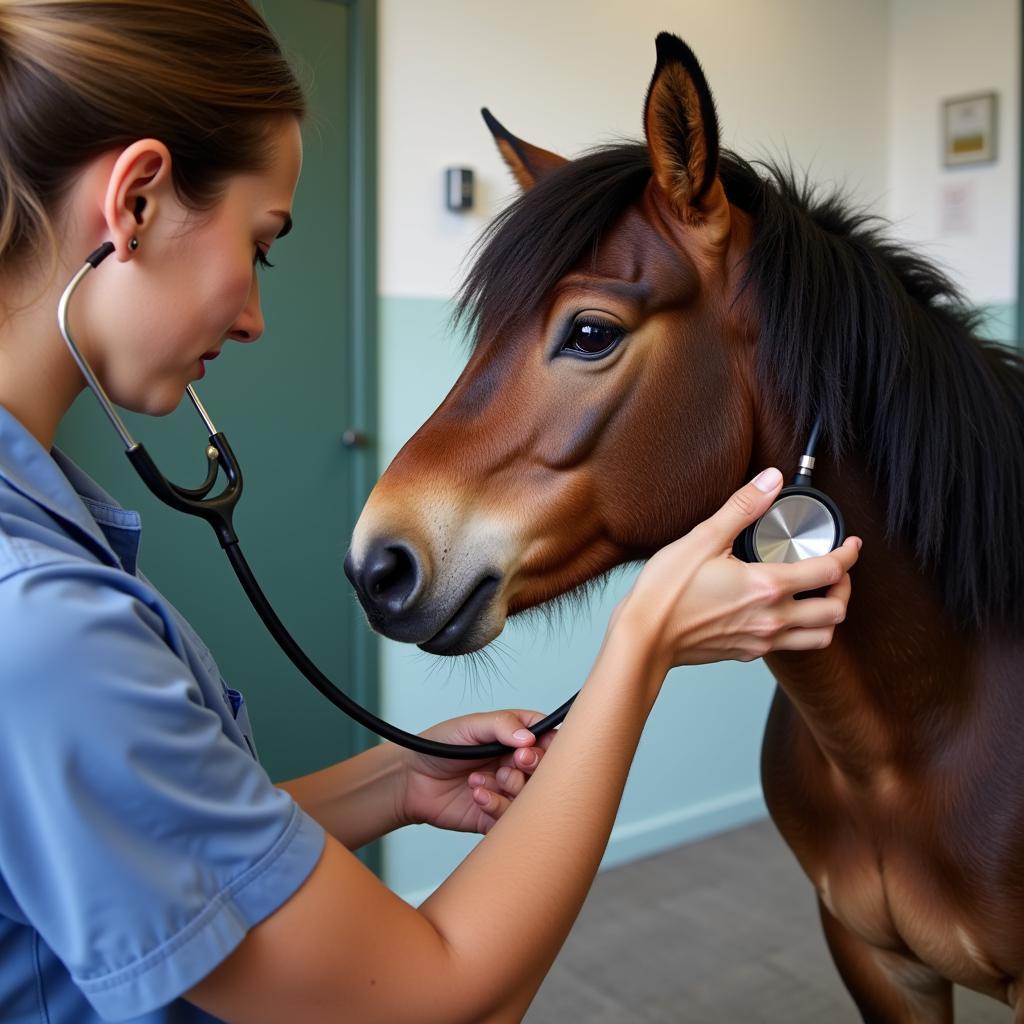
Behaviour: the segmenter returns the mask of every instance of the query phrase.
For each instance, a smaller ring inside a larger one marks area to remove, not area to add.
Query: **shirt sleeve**
[[[284,792],[274,787],[263,768],[224,734],[218,713],[204,704],[197,680],[166,640],[171,623],[162,616],[160,603],[134,578],[99,566],[30,568],[0,585],[0,876],[23,913],[58,956],[98,1013],[111,1021],[133,1017],[169,1003],[199,981],[236,947],[248,930],[284,903],[308,876],[323,850],[323,832]]]

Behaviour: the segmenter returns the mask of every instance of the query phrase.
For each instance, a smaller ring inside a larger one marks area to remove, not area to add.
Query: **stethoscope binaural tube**
[[[85,263],[70,281],[58,305],[58,323],[62,335],[87,384],[124,444],[128,459],[151,492],[164,503],[177,510],[206,520],[212,526],[246,595],[274,640],[295,666],[320,693],[357,722],[385,739],[422,754],[450,759],[471,760],[494,757],[516,749],[497,742],[479,745],[446,744],[430,740],[392,726],[355,702],[318,669],[287,630],[260,587],[241,550],[233,525],[233,514],[242,493],[243,479],[240,466],[224,434],[218,431],[191,384],[185,388],[209,435],[207,477],[199,488],[185,488],[171,482],[162,474],[145,448],[134,439],[71,336],[68,320],[69,301],[85,276],[103,262],[116,248],[108,241],[88,256]],[[537,737],[562,722],[575,699],[575,695],[529,730]],[[218,494],[210,496],[222,468],[228,481]]]

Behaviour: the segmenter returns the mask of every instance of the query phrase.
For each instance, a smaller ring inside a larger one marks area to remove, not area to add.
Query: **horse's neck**
[[[959,711],[973,684],[969,676],[973,645],[945,612],[937,583],[916,566],[910,550],[884,539],[884,509],[860,457],[853,453],[837,466],[819,457],[813,484],[831,496],[843,511],[849,533],[862,537],[864,543],[860,558],[851,575],[853,587],[846,620],[837,628],[832,645],[825,651],[770,655],[766,660],[779,683],[799,711],[823,753],[839,769],[856,776],[905,758],[917,743],[939,742],[946,718],[950,729],[957,727]],[[790,476],[794,442],[777,432],[763,431],[756,457],[759,465],[778,465]],[[925,737],[917,727],[925,717],[932,726]]]

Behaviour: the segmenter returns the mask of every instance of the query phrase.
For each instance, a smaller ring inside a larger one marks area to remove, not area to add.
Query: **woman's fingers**
[[[513,797],[517,796],[522,790],[528,778],[528,773],[508,765],[504,765],[495,772],[473,772],[467,779],[468,784],[475,789],[483,789],[496,794],[503,794]]]
[[[702,532],[713,538],[716,547],[729,548],[738,534],[746,527],[753,523],[770,508],[783,483],[783,476],[777,468],[770,468],[763,471],[756,477],[733,494],[722,507],[699,527]]]
[[[482,787],[479,787],[473,790],[473,798],[475,802],[484,813],[497,820],[511,804],[510,799],[506,797]]]
[[[523,748],[533,746],[537,741],[529,727],[543,719],[544,715],[538,711],[516,709],[501,711],[494,713],[492,721],[492,738],[510,747]]]
[[[776,605],[771,610],[778,632],[799,628],[819,628],[835,626],[845,619],[851,588],[850,576],[846,573],[842,579],[828,590],[825,596],[805,599],[798,601],[788,598]]]
[[[820,650],[827,647],[831,644],[834,634],[834,627],[816,629],[794,629],[781,633],[775,637],[771,644],[771,651],[801,651]]]
[[[844,620],[852,587],[849,574],[844,574],[840,580],[828,589],[825,596],[797,601],[787,598],[775,605],[759,625],[755,635],[767,644],[769,651],[794,651],[823,649],[832,642],[835,627]]]
[[[497,770],[496,779],[501,788],[502,792],[512,797],[519,795],[527,780],[527,774],[517,769],[507,766]]]
[[[824,598],[814,598],[793,602],[787,617],[792,627],[779,633],[774,639],[771,649],[779,651],[800,651],[824,649],[832,643],[836,626],[844,620],[852,589],[851,577],[847,572],[840,581],[829,588]]]
[[[828,598],[834,598],[843,602],[844,609],[848,606],[852,590],[852,584],[850,574],[845,574],[842,580],[828,589],[825,595]]]
[[[550,730],[538,737],[529,730],[546,716],[542,712],[530,710],[510,710],[495,713],[494,738],[508,746],[516,748],[513,755],[513,760],[516,766],[525,771],[533,771],[555,738],[555,730]]]
[[[472,714],[441,723],[426,731],[424,735],[430,738],[465,744],[484,744],[496,741],[510,747],[521,748],[535,745],[537,741],[529,727],[542,720],[544,716],[540,711],[510,709],[492,712]]]
[[[766,577],[770,580],[773,590],[780,595],[789,595],[836,586],[857,562],[861,543],[860,538],[850,537],[840,547],[828,554],[792,563],[778,563],[763,566]]]
[[[477,771],[470,774],[467,779],[468,785],[475,790],[478,789],[484,789],[495,793],[499,792],[500,788],[497,782],[494,772],[487,772]]]
[[[525,748],[516,750],[513,756],[513,762],[516,768],[528,773],[532,773],[538,765],[549,743],[545,743],[543,746],[539,745],[533,748]]]

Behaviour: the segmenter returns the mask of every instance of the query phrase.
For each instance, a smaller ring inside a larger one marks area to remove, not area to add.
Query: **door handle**
[[[345,430],[342,436],[342,443],[344,447],[351,449],[363,449],[369,446],[369,437],[363,432],[354,428],[350,428]]]

